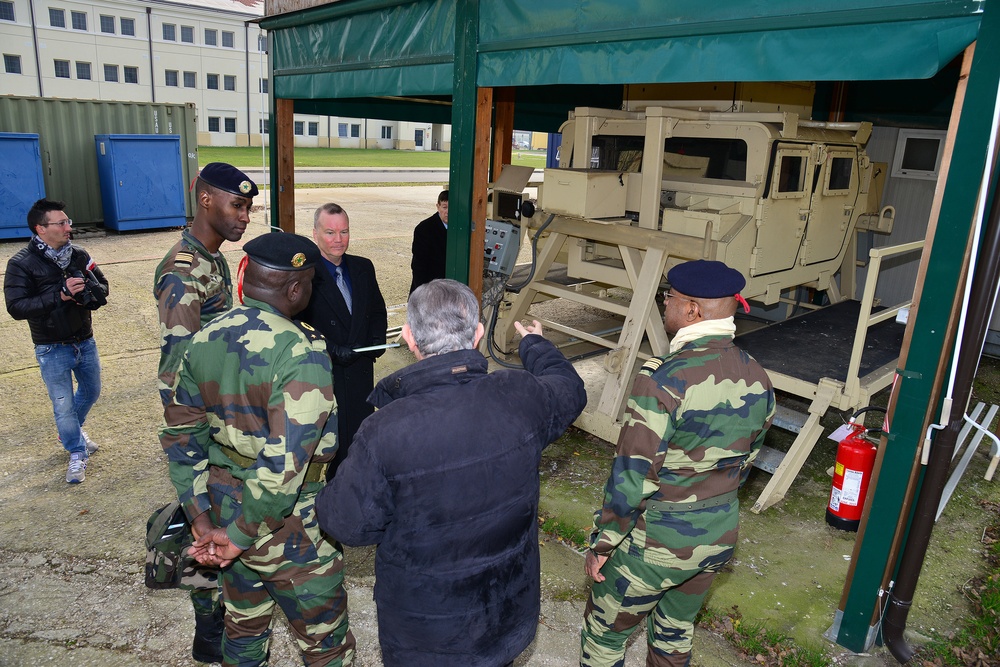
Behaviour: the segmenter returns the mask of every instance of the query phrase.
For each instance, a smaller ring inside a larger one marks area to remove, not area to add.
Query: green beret
[[[290,233],[276,232],[262,235],[244,244],[244,250],[251,260],[266,268],[283,271],[298,271],[310,268],[318,263],[321,255],[319,249],[312,241],[305,237]]]
[[[246,174],[237,168],[226,163],[214,162],[206,165],[199,173],[199,178],[204,182],[220,190],[234,195],[251,198],[259,193],[258,188]]]
[[[670,287],[687,296],[698,298],[706,298],[710,299],[732,297],[739,294],[746,284],[744,276],[738,271],[729,267],[724,262],[708,260],[687,261],[674,267],[667,273],[667,279]]]

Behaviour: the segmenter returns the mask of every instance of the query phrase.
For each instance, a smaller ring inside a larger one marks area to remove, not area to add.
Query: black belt
[[[319,462],[312,462],[307,466],[304,482],[324,482],[326,473],[329,462],[317,463]],[[240,467],[245,469],[249,468],[255,463],[256,459],[242,455],[234,449],[220,444],[220,449],[226,456]]]
[[[682,512],[710,508],[731,503],[737,500],[738,491],[734,490],[725,494],[699,501],[685,502],[671,502],[652,500],[647,501],[646,506],[647,510],[653,510],[663,512]]]

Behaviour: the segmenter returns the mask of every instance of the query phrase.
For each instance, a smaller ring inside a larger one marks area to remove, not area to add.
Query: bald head
[[[314,268],[296,271],[285,271],[266,267],[249,258],[246,265],[243,278],[244,294],[248,297],[269,304],[288,317],[292,317],[303,310],[311,297]]]

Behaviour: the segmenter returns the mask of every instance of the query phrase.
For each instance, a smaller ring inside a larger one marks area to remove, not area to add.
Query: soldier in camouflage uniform
[[[228,263],[219,250],[223,241],[239,241],[248,226],[252,198],[258,194],[258,188],[243,172],[225,163],[210,163],[201,170],[196,182],[196,211],[190,230],[183,231],[180,239],[167,253],[156,269],[154,287],[160,325],[160,360],[158,370],[158,389],[165,408],[171,401],[174,377],[191,337],[206,324],[233,306],[232,285]],[[179,587],[189,591],[195,613],[196,627],[192,650],[193,659],[203,662],[219,662],[222,658],[221,649],[223,613],[218,594],[217,568],[190,566],[184,569]]]
[[[268,234],[246,243],[245,303],[210,322],[192,338],[176,377],[160,437],[179,499],[198,535],[190,552],[201,563],[221,567],[225,610],[224,666],[250,667],[267,663],[271,619],[276,604],[281,607],[303,654],[304,664],[314,667],[351,665],[355,641],[348,627],[346,593],[343,587],[343,554],[321,534],[316,518],[315,499],[337,447],[335,405],[330,361],[323,338],[308,326],[290,319],[308,303],[318,250],[310,240],[291,234]]]
[[[678,265],[669,271],[664,318],[665,331],[673,335],[669,355],[646,362],[634,383],[601,511],[597,511],[585,568],[595,582],[585,611],[580,664],[589,667],[623,665],[626,638],[645,616],[647,622],[648,644],[647,666],[683,667],[689,664],[695,618],[717,571],[731,559],[738,535],[738,490],[760,448],[776,408],[772,384],[759,364],[734,344],[734,316],[745,281],[741,274],[719,262],[701,260]]]

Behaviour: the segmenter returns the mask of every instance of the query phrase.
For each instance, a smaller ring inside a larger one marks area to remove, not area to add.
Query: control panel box
[[[484,252],[484,269],[508,276],[512,273],[520,248],[520,228],[508,222],[493,220],[486,220],[485,225]]]

